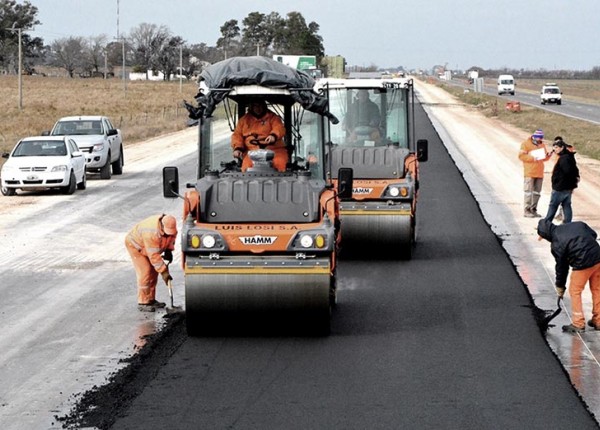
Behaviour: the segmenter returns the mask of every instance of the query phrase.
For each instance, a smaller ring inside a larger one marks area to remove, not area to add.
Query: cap
[[[566,144],[564,141],[560,140],[557,140],[553,142],[553,146],[555,147],[559,147],[563,148],[567,145]]]
[[[176,220],[173,216],[169,215],[165,215],[162,219],[163,230],[165,234],[169,235],[173,235],[172,236],[177,234],[177,227]]]
[[[544,133],[542,129],[538,129],[532,134],[532,138],[536,139],[540,139],[540,140],[544,138]]]

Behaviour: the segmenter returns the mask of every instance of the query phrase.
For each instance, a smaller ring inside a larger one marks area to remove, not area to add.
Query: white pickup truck
[[[562,93],[556,83],[546,83],[542,88],[540,96],[542,106],[548,103],[555,103],[558,105],[562,105]]]
[[[89,116],[78,116],[64,117],[58,120],[50,132],[44,133],[53,136],[69,136],[76,142],[80,150],[86,155],[86,171],[99,172],[102,179],[111,179],[111,166],[113,175],[122,175],[124,160],[122,136],[120,130],[115,128],[109,119],[104,116]]]

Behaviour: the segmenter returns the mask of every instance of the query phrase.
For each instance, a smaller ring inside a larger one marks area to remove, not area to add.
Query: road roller
[[[348,167],[337,173],[337,186],[328,176],[329,126],[339,120],[329,112],[326,97],[315,92],[315,80],[308,74],[264,57],[235,57],[211,65],[201,73],[195,103],[186,103],[191,124],[199,129],[196,175],[193,181],[187,182],[182,195],[179,190],[179,169],[176,165],[163,167],[163,195],[168,198],[177,197],[184,199],[181,235],[182,265],[185,276],[185,304],[187,332],[191,335],[244,332],[249,328],[276,332],[287,327],[319,335],[329,334],[332,308],[336,301],[336,252],[340,241],[339,200],[352,194],[352,172]],[[257,102],[263,103],[282,120],[285,130],[283,140],[287,156],[283,166],[274,167],[275,149],[258,135],[244,155],[250,159],[243,162],[233,159],[232,135],[243,114]]]
[[[367,249],[372,256],[374,251],[391,258],[411,259],[416,239],[416,214],[419,183],[419,163],[428,160],[428,140],[415,138],[413,79],[401,77],[378,78],[337,79],[324,78],[317,81],[315,90],[328,98],[330,112],[341,120],[330,127],[330,139],[332,144],[329,176],[337,184],[339,169],[353,169],[353,185],[351,197],[340,201],[340,209],[342,236],[342,247],[344,254]]]

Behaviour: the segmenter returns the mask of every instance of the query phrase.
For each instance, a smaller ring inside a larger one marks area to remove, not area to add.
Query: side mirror
[[[48,136],[50,135],[50,131],[48,130],[44,131],[42,131],[41,134],[41,136]]]
[[[417,159],[421,162],[426,162],[428,159],[428,140],[424,139],[421,139],[417,141]]]
[[[7,152],[5,152],[1,154],[2,158],[4,158],[8,159],[10,154]]]
[[[72,158],[76,157],[80,157],[84,156],[83,152],[79,151],[74,151],[72,154]]]
[[[163,196],[166,198],[175,198],[179,196],[179,182],[178,167],[163,167]]]
[[[114,129],[110,129],[109,131],[108,129],[107,135],[109,136],[113,136],[118,134],[118,130]]]
[[[352,197],[353,185],[353,168],[345,168],[343,167],[338,170],[338,187],[337,191],[339,199],[348,199]]]

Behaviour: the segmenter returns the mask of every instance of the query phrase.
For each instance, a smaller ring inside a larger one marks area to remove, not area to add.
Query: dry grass
[[[573,119],[559,114],[555,114],[532,106],[521,104],[521,112],[511,112],[505,108],[506,98],[471,92],[465,93],[462,88],[445,84],[439,84],[443,89],[452,94],[465,103],[473,105],[486,116],[497,118],[504,122],[515,126],[527,133],[532,132],[539,128],[543,129],[548,140],[558,135],[562,136],[567,142],[575,147],[578,153],[594,159],[600,160],[600,127],[596,124],[585,121]],[[564,94],[576,94],[580,100],[589,103],[599,103],[590,97],[600,97],[600,81],[563,81],[558,83]],[[519,80],[518,85],[518,91],[527,90],[538,93],[544,81],[524,81]]]
[[[23,76],[23,110],[18,110],[18,81],[16,76],[0,76],[0,152],[9,151],[21,137],[38,135],[45,130],[49,130],[60,117],[72,115],[107,115],[122,132],[125,145],[170,132],[186,128],[187,112],[181,103],[184,99],[191,102],[198,89],[195,82],[183,82],[181,93],[179,82],[159,82],[137,81],[127,82],[125,90],[122,79],[77,79],[31,76]]]

